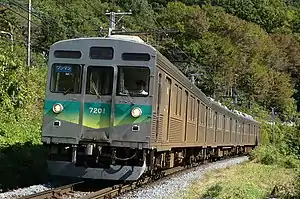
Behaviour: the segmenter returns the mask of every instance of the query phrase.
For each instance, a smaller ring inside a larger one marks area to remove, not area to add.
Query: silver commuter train
[[[60,41],[51,46],[49,54],[49,68],[48,72],[42,134],[42,141],[48,149],[48,167],[51,175],[85,178],[129,181],[136,180],[146,175],[158,175],[162,170],[179,165],[184,165],[214,157],[220,157],[235,153],[249,151],[259,142],[259,123],[250,116],[229,110],[225,107],[209,99],[182,74],[179,70],[154,48],[135,36],[122,36],[115,35],[105,38],[83,38]]]

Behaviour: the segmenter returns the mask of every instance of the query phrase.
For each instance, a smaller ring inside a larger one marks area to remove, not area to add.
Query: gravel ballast
[[[191,171],[184,172],[173,176],[169,178],[163,179],[158,182],[149,185],[125,194],[117,198],[120,199],[127,199],[132,198],[136,199],[171,198],[177,198],[175,197],[180,191],[180,195],[184,197],[186,194],[187,189],[191,184],[194,180],[198,180],[203,178],[206,172],[218,169],[225,168],[241,163],[249,159],[247,157],[240,157],[236,158],[228,159],[207,164],[199,166],[195,170]]]
[[[42,185],[34,185],[29,187],[16,189],[14,190],[2,193],[0,193],[0,199],[6,199],[17,198],[33,194],[48,190],[52,188],[50,184],[46,184]]]

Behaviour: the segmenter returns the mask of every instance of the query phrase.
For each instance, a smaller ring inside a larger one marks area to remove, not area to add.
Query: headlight
[[[62,112],[63,108],[63,106],[59,103],[55,104],[53,107],[53,111],[54,113],[58,113]]]
[[[142,114],[142,110],[140,108],[136,107],[132,109],[131,113],[132,117],[135,117],[136,118],[141,116]]]

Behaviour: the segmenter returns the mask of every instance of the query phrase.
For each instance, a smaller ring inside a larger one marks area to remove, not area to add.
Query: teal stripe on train
[[[115,109],[115,115],[114,126],[124,125],[129,124],[145,122],[149,122],[151,120],[152,110],[152,106],[146,105],[138,105],[120,104],[116,104]],[[57,118],[55,119],[67,121],[75,124],[79,124],[80,102],[76,101],[66,101],[46,100],[44,107],[44,115],[50,117]],[[109,127],[110,121],[111,109],[111,105],[106,103],[102,103],[86,102],[84,106],[83,117],[83,125],[87,127],[96,129]],[[134,107],[138,107],[142,109],[142,114],[140,118],[135,118],[131,116],[131,111]],[[61,113],[55,114],[52,110],[52,108],[55,103],[61,103],[65,109]]]
[[[115,109],[115,117],[114,126],[124,125],[129,124],[137,123],[148,122],[151,120],[152,112],[152,106],[148,105],[139,105],[121,104],[116,104]],[[139,118],[135,118],[131,116],[131,111],[134,107],[138,107],[141,108],[142,112],[142,114]]]

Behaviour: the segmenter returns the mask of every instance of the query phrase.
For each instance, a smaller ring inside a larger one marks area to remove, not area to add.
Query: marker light
[[[132,117],[135,117],[136,118],[141,116],[142,114],[142,110],[140,108],[136,107],[132,109],[131,112]]]
[[[63,106],[59,103],[58,103],[54,105],[52,111],[53,109],[53,112],[57,114],[61,112],[62,112],[63,108]]]

